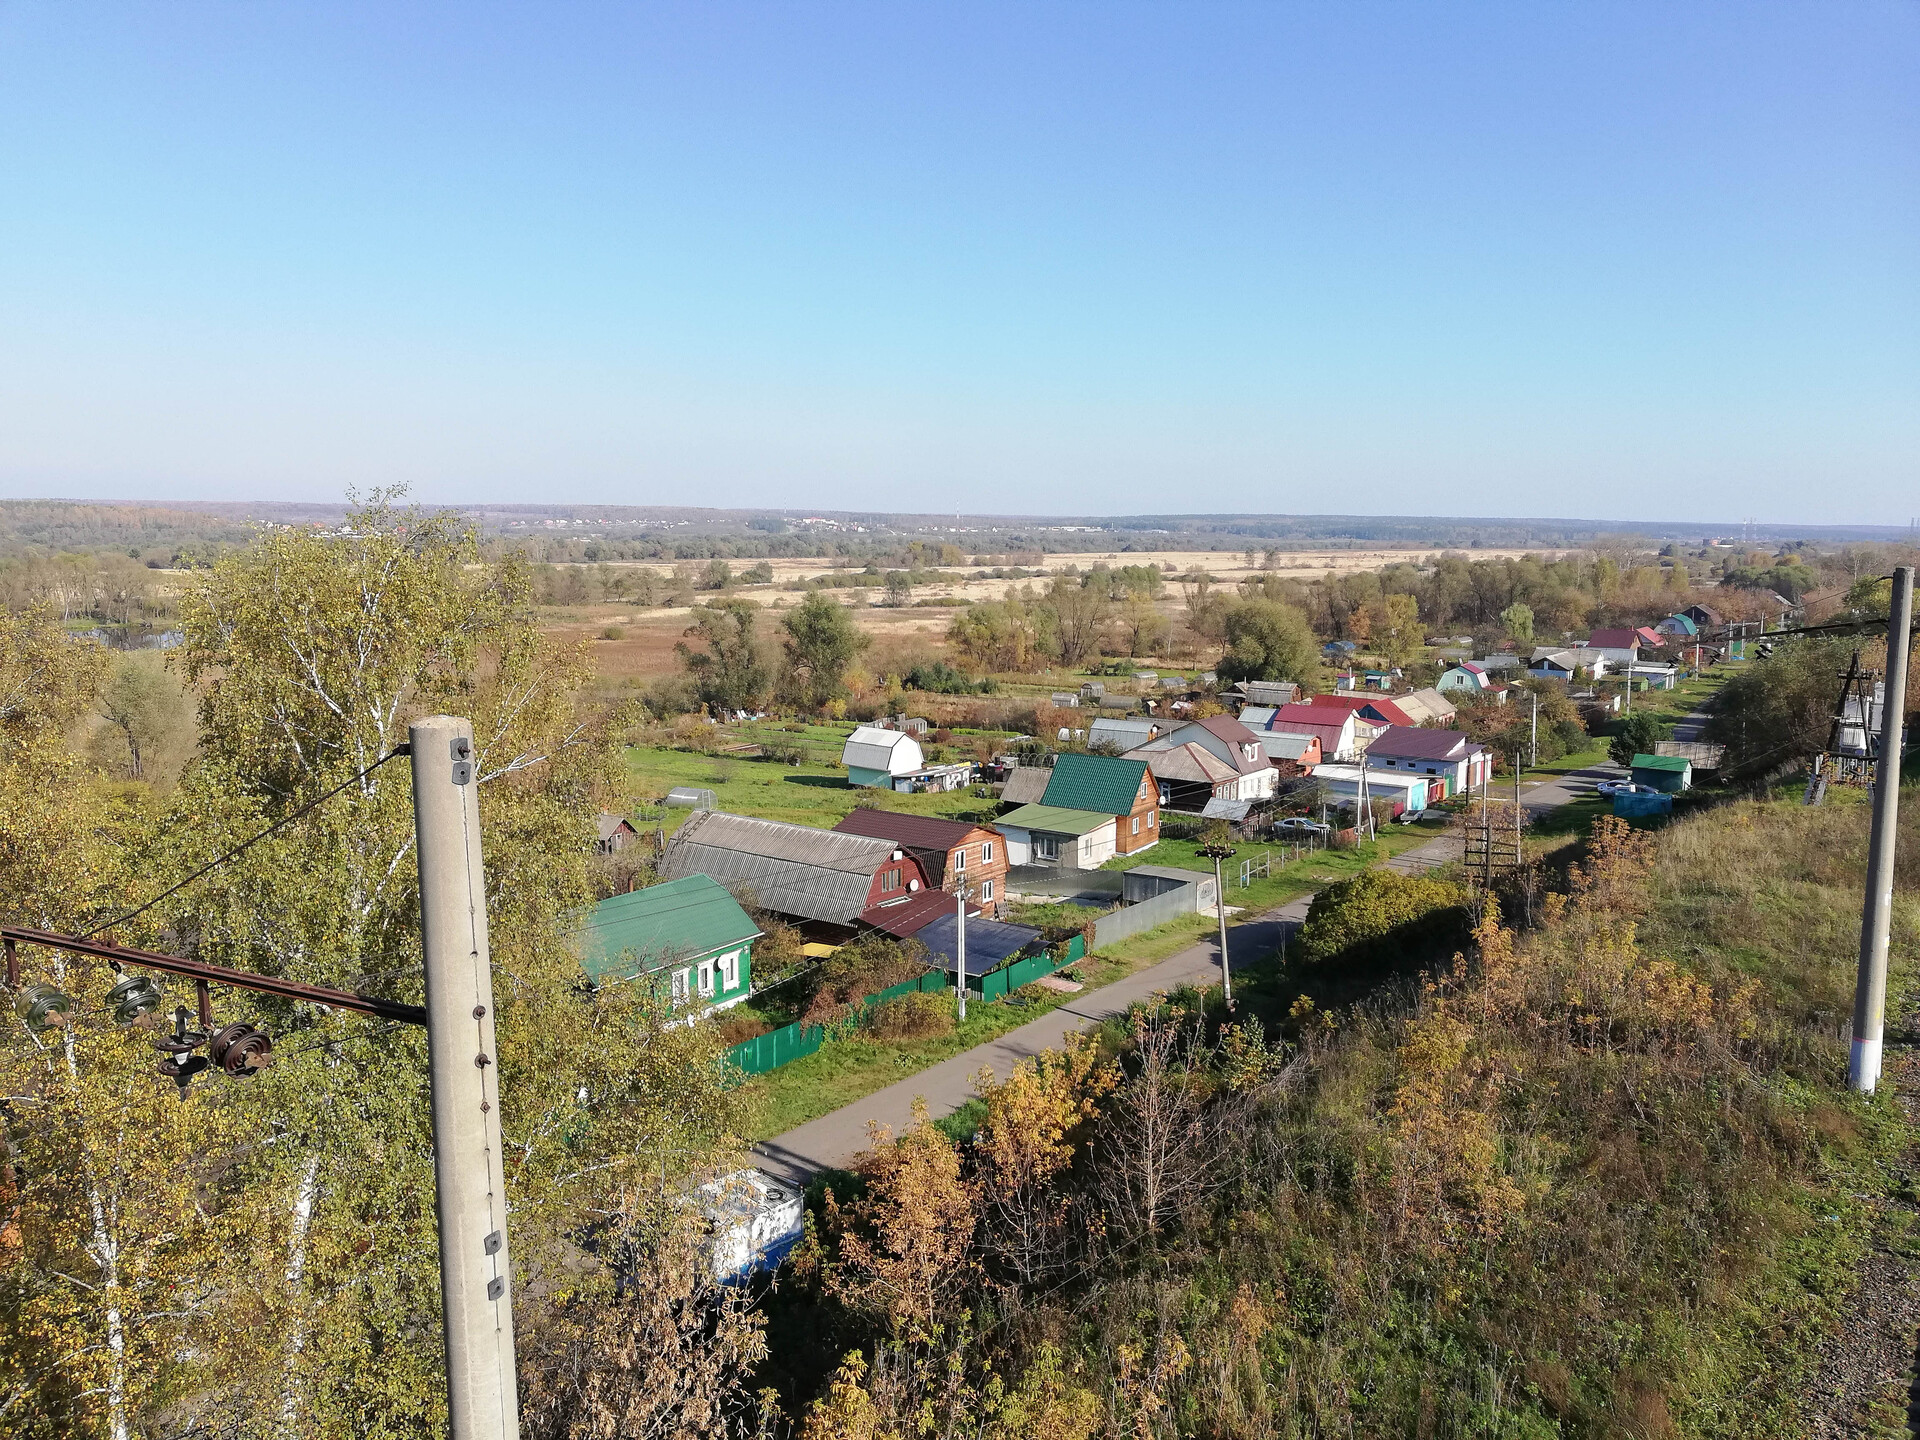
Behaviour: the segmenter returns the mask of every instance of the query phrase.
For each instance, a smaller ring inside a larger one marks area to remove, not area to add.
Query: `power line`
[[[262,840],[295,821],[372,773],[390,760],[409,753],[409,746],[403,742],[382,758],[306,805],[288,815],[246,841],[221,855],[173,886],[126,913],[85,932],[78,939],[87,939],[125,923],[141,914]]]

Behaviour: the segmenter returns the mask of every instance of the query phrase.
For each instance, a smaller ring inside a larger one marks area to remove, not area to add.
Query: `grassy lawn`
[[[808,763],[796,766],[773,761],[706,755],[662,747],[628,746],[625,755],[631,792],[652,801],[678,785],[712,788],[719,809],[764,818],[829,828],[859,805],[879,805],[902,812],[963,818],[989,818],[998,808],[993,800],[976,797],[968,790],[932,794],[908,795],[851,787],[841,766]],[[669,812],[668,827],[678,824],[685,812]]]
[[[744,1088],[755,1113],[748,1139],[757,1140],[777,1135],[833,1111],[1027,1023],[1075,997],[1031,986],[993,1003],[969,998],[967,1022],[945,1033],[921,1039],[881,1041],[858,1035],[824,1045],[819,1051],[746,1082]],[[1117,961],[1101,957],[1087,957],[1071,965],[1071,973],[1088,989],[1099,988],[1141,968],[1140,962]]]

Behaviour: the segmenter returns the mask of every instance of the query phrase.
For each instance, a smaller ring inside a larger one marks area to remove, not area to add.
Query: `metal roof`
[[[897,764],[904,770],[917,769],[923,762],[924,757],[917,740],[903,731],[881,729],[873,726],[861,726],[852,731],[843,747],[842,763],[850,767],[894,772]],[[896,760],[896,754],[903,744],[910,748]]]
[[[1630,769],[1637,770],[1644,769],[1680,773],[1688,772],[1692,762],[1685,756],[1672,756],[1638,753],[1633,756]]]
[[[1320,736],[1312,734],[1268,732],[1260,736],[1262,746],[1270,760],[1277,759],[1300,761],[1307,751],[1319,742]]]
[[[981,919],[970,918],[967,923],[965,969],[969,977],[984,975],[1041,937],[1042,931],[1028,927]],[[956,919],[950,914],[932,921],[914,935],[927,949],[929,964],[952,971],[958,943]]]
[[[998,818],[997,823],[1002,829],[1013,828],[1079,836],[1093,832],[1103,825],[1114,823],[1117,815],[1030,803]]]
[[[1373,739],[1368,750],[1369,757],[1417,758],[1444,761],[1457,761],[1483,748],[1471,742],[1464,733],[1451,730],[1403,726],[1390,726]]]
[[[661,875],[672,880],[696,873],[709,875],[737,894],[748,893],[755,903],[781,914],[852,925],[865,907],[873,876],[901,847],[892,841],[713,811],[695,813],[671,839],[657,866]]]
[[[958,902],[955,896],[937,889],[926,889],[898,903],[874,907],[864,912],[860,918],[866,923],[901,939],[913,936],[942,915],[951,916],[956,912]],[[980,911],[978,906],[970,906],[969,918]]]
[[[579,932],[582,969],[597,982],[607,977],[626,978],[660,968],[675,961],[703,957],[755,937],[762,933],[730,893],[707,874],[694,874],[602,901],[589,910]]]
[[[1093,721],[1088,732],[1089,744],[1108,742],[1117,743],[1124,749],[1133,748],[1151,738],[1163,727],[1151,720],[1101,716]]]
[[[833,828],[837,832],[890,839],[912,850],[926,868],[929,884],[943,884],[949,852],[965,844],[982,827],[966,822],[862,807],[854,810]]]
[[[1147,761],[1095,755],[1063,754],[1057,757],[1042,804],[1067,809],[1100,812],[1111,816],[1131,813],[1146,779]]]
[[[1249,705],[1243,707],[1238,717],[1243,725],[1256,730],[1265,729],[1276,715],[1278,706]]]
[[[1134,757],[1150,762],[1155,779],[1193,782],[1216,783],[1237,778],[1239,772],[1232,766],[1210,753],[1197,743],[1189,742],[1175,746],[1140,752]]]

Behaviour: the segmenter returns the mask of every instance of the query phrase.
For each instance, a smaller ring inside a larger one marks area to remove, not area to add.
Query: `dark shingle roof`
[[[1049,807],[1096,812],[1110,816],[1127,814],[1132,811],[1148,767],[1145,761],[1093,755],[1063,754],[1058,757],[1042,802]],[[1237,721],[1231,721],[1236,728],[1244,730]]]
[[[884,811],[864,807],[856,809],[832,828],[837,832],[890,839],[912,851],[928,871],[929,883],[936,885],[943,884],[947,859],[951,850],[963,844],[978,827],[971,823],[927,816]]]

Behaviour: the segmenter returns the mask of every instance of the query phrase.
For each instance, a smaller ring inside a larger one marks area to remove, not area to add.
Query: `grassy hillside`
[[[1279,969],[1244,988],[1236,1030],[1194,997],[1106,1036],[1100,1066],[1055,1063],[983,1098],[981,1142],[954,1149],[944,1132],[918,1132],[867,1168],[864,1197],[822,1213],[820,1249],[775,1299],[768,1376],[828,1434],[862,1413],[1001,1437],[1025,1433],[1236,1436],[1777,1437],[1804,1434],[1823,1341],[1835,1332],[1868,1245],[1900,1247],[1915,1135],[1899,1096],[1909,1062],[1897,1057],[1880,1098],[1861,1102],[1842,1086],[1867,812],[1847,801],[1813,811],[1783,803],[1727,805],[1651,835],[1605,824],[1539,928],[1519,934],[1483,915],[1464,971],[1435,985],[1379,970],[1371,996],[1328,1015],[1297,998],[1352,990]],[[1901,899],[1891,1014],[1912,1013],[1917,906]],[[1920,869],[1920,817],[1908,808],[1903,893]],[[1264,1046],[1244,1023],[1251,1016],[1289,1047]]]

